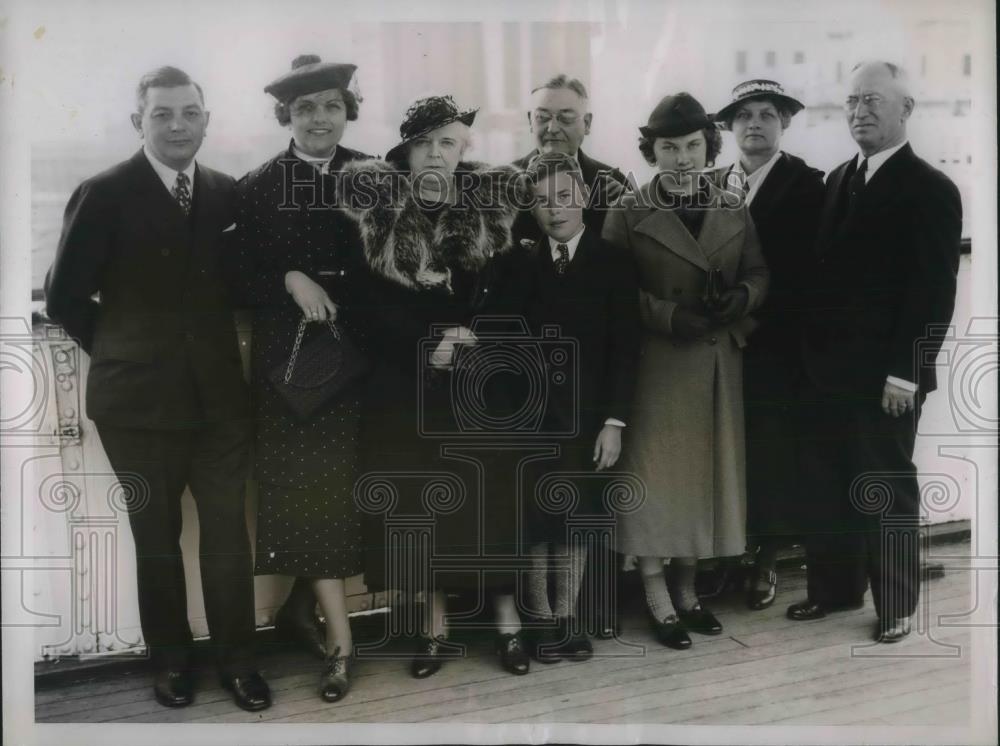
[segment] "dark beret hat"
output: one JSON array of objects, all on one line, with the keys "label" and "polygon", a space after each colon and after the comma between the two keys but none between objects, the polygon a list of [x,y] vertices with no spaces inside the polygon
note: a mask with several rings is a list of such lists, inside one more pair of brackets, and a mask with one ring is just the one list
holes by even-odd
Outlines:
[{"label": "dark beret hat", "polygon": [[690,93],[681,92],[666,96],[659,102],[650,115],[646,126],[640,126],[639,130],[644,137],[676,137],[714,126],[701,104]]},{"label": "dark beret hat", "polygon": [[317,55],[301,55],[292,61],[292,69],[267,85],[264,90],[283,103],[287,103],[299,96],[324,90],[338,88],[344,90],[348,90],[357,66],[349,63],[323,63]]}]

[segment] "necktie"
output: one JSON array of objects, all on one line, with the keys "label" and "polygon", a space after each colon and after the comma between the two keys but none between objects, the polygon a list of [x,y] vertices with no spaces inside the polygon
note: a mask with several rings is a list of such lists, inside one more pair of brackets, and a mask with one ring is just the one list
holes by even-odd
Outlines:
[{"label": "necktie", "polygon": [[556,246],[559,255],[555,262],[555,266],[557,274],[564,275],[568,267],[569,261],[568,245],[560,243]]},{"label": "necktie", "polygon": [[189,186],[189,179],[185,173],[179,171],[172,193],[185,215],[189,215],[191,210],[192,202],[191,194]]},{"label": "necktie", "polygon": [[867,158],[864,158],[851,178],[849,184],[849,207],[853,210],[856,206],[859,197],[865,186],[866,182],[865,178],[867,170],[868,162]]}]

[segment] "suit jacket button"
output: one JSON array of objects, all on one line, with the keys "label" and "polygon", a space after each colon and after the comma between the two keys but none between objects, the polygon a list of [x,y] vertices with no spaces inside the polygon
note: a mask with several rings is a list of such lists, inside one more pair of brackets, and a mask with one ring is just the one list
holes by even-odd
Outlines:
[{"label": "suit jacket button", "polygon": [[718,342],[717,337],[714,337],[714,336],[709,340],[709,344],[714,345]]},{"label": "suit jacket button", "polygon": [[160,250],[163,257],[169,256],[170,252],[171,251],[167,248],[164,248]]},{"label": "suit jacket button", "polygon": [[189,332],[188,331],[185,335],[185,339],[190,342],[193,342],[195,337],[193,333]]}]

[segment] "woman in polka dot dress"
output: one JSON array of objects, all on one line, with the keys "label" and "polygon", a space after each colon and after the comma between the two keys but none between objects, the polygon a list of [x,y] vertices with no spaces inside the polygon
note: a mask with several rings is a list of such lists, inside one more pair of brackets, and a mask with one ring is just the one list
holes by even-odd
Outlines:
[{"label": "woman in polka dot dress", "polygon": [[[304,423],[297,420],[269,380],[268,372],[288,359],[303,314],[310,322],[303,344],[314,335],[329,333],[326,321],[333,318],[342,330],[360,343],[352,299],[361,250],[357,226],[333,204],[335,174],[348,162],[368,157],[338,145],[348,121],[357,119],[360,97],[350,87],[355,65],[324,63],[312,55],[296,58],[290,71],[264,89],[276,97],[275,115],[279,123],[291,128],[293,138],[288,148],[241,179],[238,185],[238,218],[232,244],[234,286],[241,301],[253,308],[252,385],[256,423],[255,463],[259,494],[255,574],[283,574],[297,577],[290,599],[277,614],[276,625],[311,643],[313,651],[327,659],[319,690],[325,701],[341,700],[349,688],[348,670],[353,646],[345,598],[344,579],[362,572],[359,517],[351,497],[355,478],[361,381],[351,385]],[[314,611],[317,598],[326,620],[325,640],[316,632]]]}]

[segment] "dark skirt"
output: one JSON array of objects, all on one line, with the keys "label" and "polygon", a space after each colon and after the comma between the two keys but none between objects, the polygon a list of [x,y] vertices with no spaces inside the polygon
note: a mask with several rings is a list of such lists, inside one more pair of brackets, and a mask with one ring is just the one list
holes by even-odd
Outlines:
[{"label": "dark skirt", "polygon": [[[360,438],[362,459],[356,493],[363,515],[365,582],[370,590],[394,589],[410,593],[435,590],[507,593],[514,589],[517,563],[517,507],[514,466],[493,446],[484,446],[454,430],[448,435],[430,435],[426,432],[444,432],[450,394],[446,377],[423,390],[420,406],[425,407],[425,417],[419,419],[412,401],[392,401],[392,394],[382,392],[413,391],[413,382],[389,382],[372,388],[363,419]],[[421,433],[418,419],[427,430]]]},{"label": "dark skirt", "polygon": [[285,403],[267,381],[257,388],[257,425],[256,458],[259,493],[255,575],[278,574],[322,578],[343,578],[358,574],[363,570],[361,548],[362,534],[361,517],[352,498],[357,469],[357,437],[360,414],[360,389],[355,385],[303,424],[290,416]]}]

